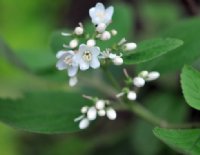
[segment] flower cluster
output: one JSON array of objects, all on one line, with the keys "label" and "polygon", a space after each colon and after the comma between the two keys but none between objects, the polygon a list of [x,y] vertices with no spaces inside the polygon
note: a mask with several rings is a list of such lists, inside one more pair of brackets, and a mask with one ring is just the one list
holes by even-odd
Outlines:
[{"label": "flower cluster", "polygon": [[[56,67],[60,70],[67,70],[68,74],[70,78],[69,83],[70,86],[75,86],[78,81],[77,76],[78,70],[84,71],[90,69],[88,68],[96,69],[100,67],[102,62],[109,62],[102,59],[107,59],[111,61],[115,65],[123,65],[123,52],[130,50],[134,50],[137,47],[135,43],[127,43],[124,38],[117,44],[113,50],[113,44],[105,49],[101,49],[97,44],[97,40],[102,41],[106,41],[110,40],[113,36],[117,35],[117,31],[113,29],[108,32],[107,28],[112,21],[112,18],[114,11],[113,5],[107,8],[106,9],[102,3],[97,3],[95,7],[92,7],[89,11],[89,15],[93,24],[95,25],[95,29],[93,34],[89,34],[86,32],[82,23],[79,23],[79,26],[75,27],[74,31],[71,33],[62,33],[63,36],[70,37],[72,38],[68,44],[64,44],[63,47],[64,49],[58,52],[56,56],[58,60]],[[83,43],[82,40],[86,40]]]},{"label": "flower cluster", "polygon": [[82,107],[81,110],[81,116],[77,117],[74,121],[76,122],[79,121],[79,127],[80,129],[84,129],[88,127],[91,121],[94,121],[97,117],[98,116],[102,117],[107,116],[107,118],[111,120],[115,120],[117,116],[116,111],[111,107],[111,103],[107,100],[97,99],[92,99],[90,96],[89,98],[94,101],[94,105],[90,107],[86,106]]},{"label": "flower cluster", "polygon": [[143,87],[144,86],[146,82],[152,81],[158,79],[160,76],[159,72],[153,71],[149,72],[147,71],[143,71],[139,73],[136,77],[132,78],[129,76],[126,70],[124,70],[125,75],[127,78],[127,82],[129,86],[130,84],[131,88],[133,87],[133,89],[128,88],[128,87],[123,88],[121,93],[120,91],[120,93],[116,95],[117,98],[121,97],[125,95],[127,95],[127,99],[131,100],[133,101],[137,99],[137,94],[136,90],[139,88]]}]

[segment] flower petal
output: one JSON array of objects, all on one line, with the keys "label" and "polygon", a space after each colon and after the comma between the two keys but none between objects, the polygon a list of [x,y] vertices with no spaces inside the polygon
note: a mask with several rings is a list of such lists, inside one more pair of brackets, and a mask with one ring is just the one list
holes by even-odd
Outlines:
[{"label": "flower petal", "polygon": [[84,61],[83,59],[80,59],[79,63],[80,67],[80,70],[85,70],[89,69],[89,63]]},{"label": "flower petal", "polygon": [[95,7],[96,10],[101,11],[105,11],[105,8],[103,4],[101,3],[97,3]]},{"label": "flower petal", "polygon": [[63,60],[64,59],[60,59],[57,63],[56,66],[58,70],[62,70],[67,69],[67,65],[68,66]]},{"label": "flower petal", "polygon": [[94,69],[96,69],[100,67],[100,63],[97,57],[93,57],[90,63],[90,66]]},{"label": "flower petal", "polygon": [[62,51],[58,51],[56,55],[56,59],[57,57],[58,59],[62,57],[63,55],[67,53],[67,51],[60,50]]},{"label": "flower petal", "polygon": [[68,76],[72,77],[76,75],[78,71],[78,66],[70,66],[68,69]]}]

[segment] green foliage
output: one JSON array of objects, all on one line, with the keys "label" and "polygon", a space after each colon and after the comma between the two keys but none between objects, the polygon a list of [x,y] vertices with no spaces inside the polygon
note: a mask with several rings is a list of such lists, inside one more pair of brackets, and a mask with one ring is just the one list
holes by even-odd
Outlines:
[{"label": "green foliage", "polygon": [[[175,95],[165,92],[159,92],[161,93],[156,93],[151,95],[144,100],[143,102],[147,109],[148,109],[157,116],[162,118],[168,121],[176,123],[181,122],[182,122],[186,119],[187,113],[186,105],[184,103],[183,99],[182,99],[177,96],[173,96]],[[152,155],[161,154],[160,152],[164,147],[159,141],[153,134],[152,131],[154,127],[154,126],[144,121],[145,120],[138,119],[134,124],[133,129],[131,135],[132,140],[133,148],[136,153],[136,154],[143,155]],[[159,106],[159,111],[158,109]]]},{"label": "green foliage", "polygon": [[128,53],[124,57],[124,62],[127,64],[135,64],[145,62],[151,60],[164,54],[175,49],[183,44],[183,41],[176,39],[166,38],[168,39],[159,39],[147,40],[142,42],[138,44],[138,48],[135,51]]},{"label": "green foliage", "polygon": [[199,18],[194,18],[179,22],[175,25],[170,28],[161,36],[166,37],[171,37],[180,39],[184,41],[184,45],[179,48],[176,49],[159,58],[139,66],[140,69],[155,70],[157,70],[161,72],[161,73],[174,71],[179,70],[183,67],[184,64],[191,64],[200,57],[200,51],[199,53],[200,45],[200,37],[197,33],[199,30],[200,25],[200,21]]},{"label": "green foliage", "polygon": [[184,96],[188,104],[192,107],[196,109],[200,110],[200,72],[189,66],[185,66],[182,71],[181,78],[181,84]]},{"label": "green foliage", "polygon": [[199,155],[200,147],[200,142],[199,144],[200,136],[200,129],[188,129],[180,130],[171,129],[155,128],[153,131],[156,136],[157,137],[165,143],[179,152],[186,154],[193,155]]},{"label": "green foliage", "polygon": [[8,99],[6,100],[0,100],[0,120],[7,124],[13,127],[32,132],[45,133],[51,134],[55,133],[59,133],[70,132],[78,131],[78,124],[74,122],[74,118],[80,115],[79,109],[85,104],[85,100],[82,99],[81,95],[77,93],[57,91],[41,92],[40,91],[35,93],[27,93],[23,99],[13,100]]}]

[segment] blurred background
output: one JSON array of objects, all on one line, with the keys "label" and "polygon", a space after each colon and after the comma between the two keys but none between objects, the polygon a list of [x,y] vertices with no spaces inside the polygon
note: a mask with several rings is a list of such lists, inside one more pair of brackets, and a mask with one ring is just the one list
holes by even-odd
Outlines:
[{"label": "blurred background", "polygon": [[[86,21],[89,19],[88,10],[98,2],[101,2],[108,6],[113,4],[118,7],[121,5],[130,10],[132,21],[130,24],[131,30],[129,38],[136,42],[147,38],[151,38],[159,35],[164,30],[180,21],[194,16],[198,16],[200,9],[200,0],[106,0],[59,0],[55,1],[43,0],[0,0],[0,39],[4,41],[12,50],[16,52],[19,58],[23,59],[26,64],[28,64],[31,69],[35,71],[40,67],[48,66],[51,61],[52,65],[56,61],[53,54],[49,57],[50,61],[44,62],[38,66],[37,62],[34,58],[35,53],[43,53],[51,51],[50,46],[50,40],[52,32],[58,29],[72,29],[81,21]],[[79,133],[55,135],[34,134],[13,129],[3,124],[0,124],[0,155],[178,155],[174,151],[169,148],[156,139],[152,133],[152,126],[131,114],[126,112],[119,112],[119,116],[117,121],[112,122],[105,120],[101,120],[88,130]],[[148,86],[142,93],[148,99],[141,99],[142,103],[159,116],[161,116],[173,122],[178,122],[190,120],[194,120],[200,116],[196,111],[192,111],[185,103],[183,99],[178,81],[178,72],[174,73],[169,73],[156,84],[154,83]],[[124,16],[119,16],[114,20],[120,20]],[[36,57],[37,61],[41,61],[41,57]],[[123,32],[123,25],[120,30]],[[162,103],[162,107],[158,104]],[[168,78],[168,83],[165,82]],[[160,109],[157,110],[158,105]],[[41,74],[45,74],[43,71]]]}]

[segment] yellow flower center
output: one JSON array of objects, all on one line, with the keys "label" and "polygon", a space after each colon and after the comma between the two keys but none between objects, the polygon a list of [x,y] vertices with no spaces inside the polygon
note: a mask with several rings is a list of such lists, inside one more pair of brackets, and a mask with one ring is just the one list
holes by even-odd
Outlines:
[{"label": "yellow flower center", "polygon": [[85,51],[83,54],[83,59],[86,61],[91,61],[92,57],[92,55],[90,51]]}]

